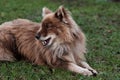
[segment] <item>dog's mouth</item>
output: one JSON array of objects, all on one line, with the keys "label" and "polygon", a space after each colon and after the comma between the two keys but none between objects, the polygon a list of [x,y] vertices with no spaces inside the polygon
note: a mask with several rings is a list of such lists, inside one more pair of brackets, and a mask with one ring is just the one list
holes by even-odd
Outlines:
[{"label": "dog's mouth", "polygon": [[50,43],[51,37],[45,40],[41,40],[41,41],[44,47],[45,46],[46,46]]}]

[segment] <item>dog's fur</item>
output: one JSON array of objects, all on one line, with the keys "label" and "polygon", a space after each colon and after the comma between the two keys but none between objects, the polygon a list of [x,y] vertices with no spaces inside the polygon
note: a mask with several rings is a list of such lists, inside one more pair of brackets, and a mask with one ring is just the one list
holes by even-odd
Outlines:
[{"label": "dog's fur", "polygon": [[84,34],[75,22],[70,15],[70,13],[61,6],[56,12],[53,12],[47,8],[43,8],[43,20],[39,23],[32,22],[28,20],[24,19],[19,19],[12,21],[4,23],[1,25],[0,26],[0,60],[9,61],[13,61],[20,58],[20,57],[24,58],[23,57],[33,63],[39,65],[46,65],[52,68],[62,68],[67,69],[71,71],[85,75],[95,75],[98,73],[88,65],[85,59],[84,54],[86,51],[85,36]]}]

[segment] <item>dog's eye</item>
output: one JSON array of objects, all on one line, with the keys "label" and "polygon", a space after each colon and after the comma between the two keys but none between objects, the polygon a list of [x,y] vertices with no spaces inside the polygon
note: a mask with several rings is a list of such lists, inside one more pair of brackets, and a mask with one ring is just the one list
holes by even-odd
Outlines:
[{"label": "dog's eye", "polygon": [[47,24],[45,25],[47,29],[51,29],[52,27],[52,25],[51,24]]},{"label": "dog's eye", "polygon": [[47,24],[43,24],[43,27],[48,28],[49,28],[49,25]]}]

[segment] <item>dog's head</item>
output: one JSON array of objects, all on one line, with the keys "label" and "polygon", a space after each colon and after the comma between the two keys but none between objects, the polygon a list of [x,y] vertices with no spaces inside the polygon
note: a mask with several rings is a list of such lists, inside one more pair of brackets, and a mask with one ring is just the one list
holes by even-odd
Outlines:
[{"label": "dog's head", "polygon": [[41,26],[36,35],[36,38],[41,41],[44,46],[49,46],[53,44],[60,44],[68,42],[68,43],[72,41],[73,40],[72,35],[74,34],[71,34],[73,24],[72,26],[72,24],[70,20],[70,16],[68,11],[63,8],[65,7],[60,6],[57,10],[56,12],[53,12],[47,8],[43,8],[43,10],[42,14],[43,18],[41,22]]}]

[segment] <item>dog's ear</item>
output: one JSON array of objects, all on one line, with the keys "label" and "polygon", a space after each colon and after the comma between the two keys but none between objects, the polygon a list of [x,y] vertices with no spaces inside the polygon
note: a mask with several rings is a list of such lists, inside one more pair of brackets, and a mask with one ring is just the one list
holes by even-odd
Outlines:
[{"label": "dog's ear", "polygon": [[52,13],[52,11],[45,7],[42,9],[42,15],[43,17],[47,15],[48,14]]},{"label": "dog's ear", "polygon": [[68,23],[66,19],[68,16],[68,12],[69,11],[65,10],[66,9],[62,6],[61,5],[55,13],[55,17],[59,19],[59,20],[65,22],[63,23]]}]

